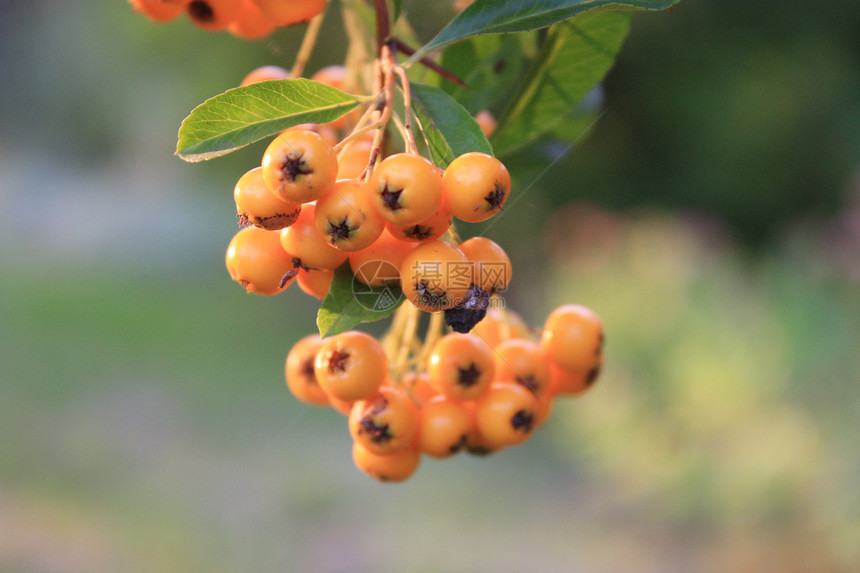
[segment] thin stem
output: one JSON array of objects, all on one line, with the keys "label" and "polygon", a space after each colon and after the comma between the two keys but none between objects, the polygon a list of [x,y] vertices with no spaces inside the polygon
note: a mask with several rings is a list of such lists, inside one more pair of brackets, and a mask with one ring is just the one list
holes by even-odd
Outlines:
[{"label": "thin stem", "polygon": [[400,340],[400,348],[393,366],[393,380],[399,380],[404,372],[408,369],[408,360],[414,344],[418,325],[418,321],[421,313],[420,309],[409,303],[404,303],[408,310],[405,327]]},{"label": "thin stem", "polygon": [[[424,66],[440,75],[440,76],[461,86],[468,86],[463,80],[450,71],[433,61],[427,57],[423,57],[418,61]],[[392,42],[397,50],[407,56],[412,56],[417,51],[398,38],[394,37]]]},{"label": "thin stem", "polygon": [[298,78],[302,76],[304,69],[315,46],[324,17],[325,11],[319,14],[310,20],[290,73],[290,78]]},{"label": "thin stem", "polygon": [[444,312],[436,312],[431,315],[429,324],[425,335],[425,339],[417,358],[418,368],[422,369],[426,369],[427,362],[434,346],[439,339],[443,335],[444,329]]},{"label": "thin stem", "polygon": [[412,127],[411,91],[408,78],[404,69],[400,65],[395,65],[394,70],[400,80],[404,99],[404,103],[405,115],[404,122],[405,140],[410,149],[409,151],[414,155],[419,155],[418,148],[415,139]]}]

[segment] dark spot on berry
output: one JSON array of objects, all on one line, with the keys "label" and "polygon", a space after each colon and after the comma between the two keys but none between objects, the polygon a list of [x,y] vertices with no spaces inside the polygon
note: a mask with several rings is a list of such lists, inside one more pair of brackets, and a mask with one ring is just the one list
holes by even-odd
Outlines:
[{"label": "dark spot on berry", "polygon": [[400,203],[400,196],[404,190],[402,189],[393,191],[389,189],[387,183],[384,189],[380,195],[386,208],[392,211],[396,211],[404,207]]},{"label": "dark spot on berry", "polygon": [[209,23],[215,20],[215,12],[208,2],[200,0],[194,0],[188,4],[188,16],[194,21],[205,23]]},{"label": "dark spot on berry", "polygon": [[494,189],[487,194],[484,199],[487,205],[489,210],[497,211],[500,210],[505,201],[506,195],[505,188],[501,185],[495,183]]},{"label": "dark spot on berry", "polygon": [[527,388],[535,394],[537,390],[537,383],[534,378],[535,377],[529,376],[517,376],[516,381],[521,384]]},{"label": "dark spot on berry", "polygon": [[486,314],[489,303],[490,295],[488,291],[484,290],[472,283],[464,300],[459,304],[452,308],[445,311],[445,320],[447,325],[451,327],[454,331],[462,333],[467,333],[479,322],[483,319]]},{"label": "dark spot on berry", "polygon": [[534,414],[528,410],[522,409],[516,412],[511,418],[511,425],[516,430],[522,430],[527,433],[533,429],[534,421]]},{"label": "dark spot on berry", "polygon": [[281,167],[281,173],[283,174],[283,178],[291,182],[295,182],[300,176],[312,174],[314,172],[304,160],[302,154],[287,154],[286,158]]},{"label": "dark spot on berry", "polygon": [[458,441],[451,445],[448,450],[452,455],[458,452],[466,446],[468,442],[468,436],[465,434],[463,434]]},{"label": "dark spot on berry", "polygon": [[466,368],[458,368],[457,377],[457,383],[461,386],[467,388],[473,386],[478,380],[481,374],[481,372],[474,363],[472,363]]},{"label": "dark spot on berry", "polygon": [[432,235],[433,229],[430,227],[422,226],[417,224],[407,228],[403,230],[403,235],[413,240],[421,241],[425,240]]},{"label": "dark spot on berry", "polygon": [[590,370],[587,374],[585,381],[586,386],[590,386],[594,384],[600,373],[601,365],[597,365]]},{"label": "dark spot on berry", "polygon": [[384,444],[391,440],[393,437],[390,432],[389,424],[377,425],[371,416],[365,416],[360,423],[361,430],[358,432],[367,434],[371,441],[377,444]]},{"label": "dark spot on berry", "polygon": [[346,362],[350,357],[350,353],[335,350],[330,353],[328,364],[328,369],[331,374],[337,371],[346,371]]},{"label": "dark spot on berry", "polygon": [[281,278],[279,284],[279,288],[284,288],[288,281],[295,277],[299,272],[294,270],[290,270],[286,272]]},{"label": "dark spot on berry", "polygon": [[466,450],[470,455],[481,456],[486,456],[494,452],[492,450],[482,446],[467,446]]},{"label": "dark spot on berry", "polygon": [[330,238],[331,245],[333,245],[339,240],[345,240],[350,238],[351,234],[355,231],[355,227],[348,224],[348,218],[345,217],[343,220],[338,223],[333,222],[329,219],[328,224],[327,234]]},{"label": "dark spot on berry", "polygon": [[309,272],[312,269],[303,263],[302,259],[298,257],[293,257],[292,259],[292,263],[295,269],[296,268],[300,268],[304,270]]},{"label": "dark spot on berry", "polygon": [[493,71],[496,73],[500,73],[504,70],[506,66],[506,62],[505,61],[501,59],[497,61],[493,67]]},{"label": "dark spot on berry", "polygon": [[438,293],[430,289],[428,281],[422,279],[414,284],[414,288],[418,296],[418,302],[430,308],[440,309],[447,304],[446,292]]},{"label": "dark spot on berry", "polygon": [[300,367],[300,371],[301,375],[305,378],[306,383],[311,384],[316,384],[317,383],[315,375],[314,364],[314,358],[309,356],[306,360],[302,361]]}]

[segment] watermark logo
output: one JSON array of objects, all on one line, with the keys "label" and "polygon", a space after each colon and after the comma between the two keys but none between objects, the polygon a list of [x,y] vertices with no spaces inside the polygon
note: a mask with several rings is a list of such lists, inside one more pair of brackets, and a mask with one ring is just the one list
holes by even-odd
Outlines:
[{"label": "watermark logo", "polygon": [[[399,305],[404,298],[400,288],[400,277],[399,270],[387,261],[374,260],[363,263],[354,273],[352,284],[352,291],[354,299],[360,306],[366,310],[374,312],[386,312]],[[376,286],[370,286],[364,283],[369,283]]]}]

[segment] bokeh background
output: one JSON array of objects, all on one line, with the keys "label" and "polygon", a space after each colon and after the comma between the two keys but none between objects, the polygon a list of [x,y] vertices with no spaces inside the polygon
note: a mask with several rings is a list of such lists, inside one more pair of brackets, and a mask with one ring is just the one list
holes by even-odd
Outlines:
[{"label": "bokeh background", "polygon": [[[508,304],[537,326],[553,307],[570,301],[592,306],[604,317],[608,336],[606,369],[592,393],[557,405],[554,417],[526,445],[485,458],[426,459],[413,479],[397,486],[375,483],[353,467],[345,421],[338,413],[301,406],[286,392],[281,372],[286,351],[314,328],[315,304],[296,287],[275,298],[245,295],[223,268],[223,252],[235,229],[232,185],[262,154],[259,145],[209,163],[188,165],[172,156],[179,122],[198,102],[235,85],[253,66],[291,64],[299,31],[285,31],[259,43],[196,30],[184,19],[159,26],[131,12],[124,0],[0,2],[0,570],[10,572],[175,571],[857,571],[860,567],[860,6],[855,0],[802,1],[684,0],[671,12],[638,14],[617,65],[604,84],[605,112],[589,137],[570,149],[548,141],[507,160],[521,192],[497,223],[474,228],[506,246],[516,267]],[[316,52],[308,70],[338,61],[344,38],[337,16],[326,19],[324,49]],[[446,3],[435,3],[417,30],[425,39],[449,13]]]}]

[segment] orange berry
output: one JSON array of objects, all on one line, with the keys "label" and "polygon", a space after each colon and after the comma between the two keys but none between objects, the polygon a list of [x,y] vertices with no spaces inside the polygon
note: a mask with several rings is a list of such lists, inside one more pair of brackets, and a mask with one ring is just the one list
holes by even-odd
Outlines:
[{"label": "orange berry", "polygon": [[349,260],[351,269],[357,280],[368,286],[379,286],[386,282],[393,281],[400,282],[400,266],[407,255],[415,248],[415,244],[402,241],[396,238],[384,229],[379,238],[369,246],[361,250],[349,253]]},{"label": "orange berry", "polygon": [[288,26],[309,20],[323,11],[326,5],[326,0],[252,0],[269,20],[277,26]]},{"label": "orange berry", "polygon": [[602,365],[602,357],[593,368],[587,371],[568,372],[550,361],[549,365],[551,378],[551,385],[556,395],[573,396],[583,394],[593,386],[599,376]]},{"label": "orange berry", "polygon": [[302,204],[302,209],[296,221],[290,226],[281,231],[280,239],[284,249],[296,258],[294,262],[297,266],[307,269],[325,269],[332,270],[336,269],[347,260],[349,254],[330,245],[325,237],[316,229],[315,214],[316,205],[312,203]]},{"label": "orange berry", "polygon": [[520,384],[494,382],[478,402],[476,409],[476,424],[480,435],[487,444],[494,448],[500,448],[519,444],[529,438],[536,426],[537,412],[536,398],[531,392]]},{"label": "orange berry", "polygon": [[369,161],[372,148],[372,141],[360,140],[353,143],[347,148],[339,158],[337,179],[354,179],[360,176],[368,166]]},{"label": "orange berry", "polygon": [[421,416],[418,447],[421,452],[436,458],[445,458],[453,456],[466,446],[473,431],[474,424],[472,415],[461,402],[445,396],[440,396],[425,403],[421,410]]},{"label": "orange berry", "polygon": [[375,207],[385,220],[399,226],[413,225],[428,219],[442,204],[442,179],[439,171],[431,162],[420,156],[403,153],[399,153],[385,158],[374,171],[369,184],[373,194]]},{"label": "orange berry", "polygon": [[500,211],[507,200],[511,187],[510,175],[503,163],[488,154],[477,152],[468,152],[454,159],[445,170],[443,177],[444,204],[454,217],[469,222],[480,222],[488,219]]},{"label": "orange berry", "polygon": [[450,227],[453,221],[453,216],[444,207],[440,207],[429,218],[414,225],[402,226],[387,223],[387,227],[392,234],[399,239],[406,241],[417,242],[422,242],[437,239],[443,235]]},{"label": "orange berry", "polygon": [[426,371],[409,371],[400,378],[400,384],[410,396],[417,405],[421,407],[435,397],[441,395],[435,387]]},{"label": "orange berry", "polygon": [[332,246],[345,251],[358,251],[368,247],[378,239],[385,227],[385,222],[374,208],[366,184],[358,180],[340,180],[335,183],[332,189],[323,195],[317,202],[315,212],[315,221],[318,232],[325,236]]},{"label": "orange berry", "polygon": [[497,122],[494,116],[487,110],[483,110],[475,115],[475,119],[486,137],[490,137],[495,130]]},{"label": "orange berry", "polygon": [[241,4],[235,0],[192,0],[186,4],[187,14],[190,20],[198,27],[208,31],[216,31],[223,30],[239,16]]},{"label": "orange berry", "polygon": [[324,299],[328,293],[334,274],[334,270],[316,269],[307,270],[303,268],[298,269],[297,283],[303,292],[320,300]]},{"label": "orange berry", "polygon": [[287,387],[298,400],[313,405],[329,405],[329,398],[319,385],[314,372],[314,364],[316,355],[322,344],[319,335],[313,334],[301,339],[292,347],[287,356],[285,366],[285,375]]},{"label": "orange berry", "polygon": [[245,86],[264,81],[290,79],[290,72],[282,67],[273,65],[265,65],[257,68],[248,73],[243,79],[239,86]]},{"label": "orange berry", "polygon": [[550,313],[544,325],[541,340],[541,344],[547,358],[561,368],[570,372],[587,372],[596,366],[601,358],[604,338],[602,321],[594,311],[584,306],[569,304],[557,308]]},{"label": "orange berry", "polygon": [[348,331],[324,340],[315,360],[315,373],[320,385],[328,395],[344,401],[353,401],[371,397],[379,388],[387,376],[387,359],[379,341],[370,335],[359,331]]},{"label": "orange berry", "polygon": [[255,227],[248,227],[240,230],[231,241],[226,252],[226,266],[231,277],[238,282],[250,293],[269,295],[277,294],[289,286],[295,278],[292,256],[282,248],[278,232],[269,231]]},{"label": "orange berry", "polygon": [[449,309],[463,301],[468,293],[471,282],[471,265],[462,252],[456,247],[444,241],[434,240],[419,245],[405,257],[400,269],[402,291],[409,301],[420,309],[430,312]]},{"label": "orange berry", "polygon": [[403,390],[383,385],[376,393],[369,397],[355,402],[349,416],[349,431],[355,441],[376,455],[389,455],[407,448],[412,444],[419,427],[419,410]]},{"label": "orange berry", "polygon": [[539,397],[548,396],[550,392],[550,369],[539,344],[531,340],[515,338],[500,343],[495,349],[494,357],[495,363],[495,381],[517,383],[522,385]]},{"label": "orange berry", "polygon": [[136,11],[143,14],[152,20],[158,22],[166,22],[172,20],[177,17],[184,11],[189,0],[129,0],[132,8]]},{"label": "orange berry", "polygon": [[470,334],[450,333],[438,340],[432,350],[428,363],[428,374],[433,384],[439,392],[458,400],[474,400],[480,397],[490,385],[494,377],[495,367],[492,349],[479,339]]},{"label": "orange berry", "polygon": [[228,32],[237,37],[249,40],[257,40],[268,36],[277,28],[263,14],[255,3],[251,0],[238,0],[241,6],[240,10],[237,16],[228,26]]},{"label": "orange berry", "polygon": [[473,283],[492,294],[505,291],[510,281],[512,270],[512,264],[507,254],[502,247],[488,238],[477,236],[469,239],[460,244],[459,248],[473,264]]},{"label": "orange berry", "polygon": [[337,172],[337,157],[331,146],[320,134],[314,131],[302,129],[292,129],[284,131],[270,143],[263,156],[261,164],[264,180],[271,191],[283,200],[304,203],[317,199],[333,187]]},{"label": "orange berry", "polygon": [[381,456],[373,453],[356,441],[353,445],[353,459],[357,468],[372,477],[384,482],[400,482],[404,481],[413,475],[419,466],[420,460],[420,454],[416,448],[408,448],[394,454]]},{"label": "orange berry", "polygon": [[248,224],[271,231],[278,230],[292,225],[297,219],[301,211],[301,204],[282,200],[273,194],[268,188],[263,180],[261,167],[256,167],[245,173],[239,180],[234,189],[234,199],[240,224]]}]

